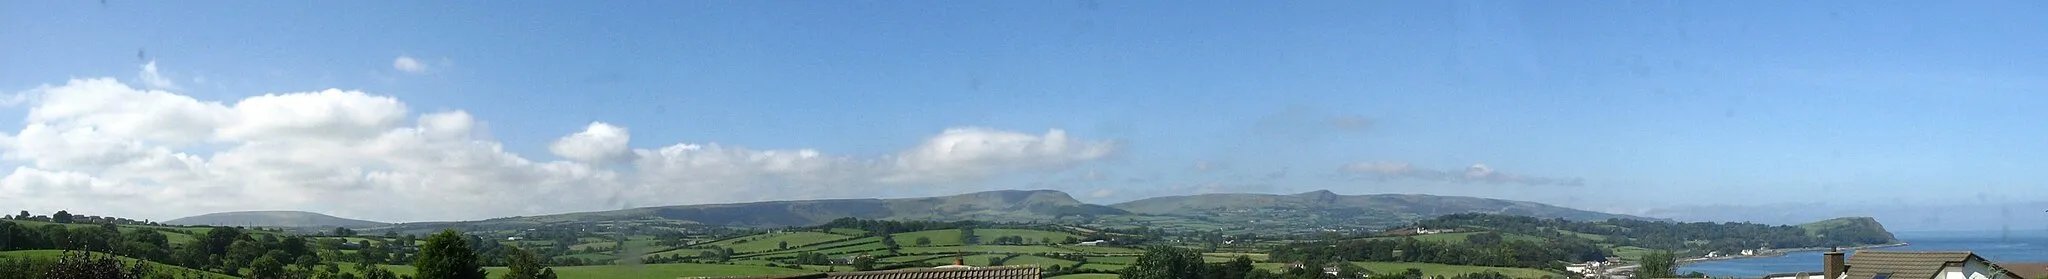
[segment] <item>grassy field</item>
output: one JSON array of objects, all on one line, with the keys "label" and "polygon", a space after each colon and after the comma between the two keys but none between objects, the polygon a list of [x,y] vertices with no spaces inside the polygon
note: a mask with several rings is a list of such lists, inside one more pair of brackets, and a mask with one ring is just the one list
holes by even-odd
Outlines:
[{"label": "grassy field", "polygon": [[1144,252],[1138,249],[1118,247],[1098,246],[1072,245],[1057,246],[1062,249],[1085,253],[1104,254],[1140,254]]},{"label": "grassy field", "polygon": [[952,246],[930,247],[901,247],[900,251],[903,253],[935,253],[954,252],[977,253],[1017,253],[1021,254],[1040,253],[1068,253],[1073,251],[1047,246],[1008,246],[986,245],[973,245],[971,246]]},{"label": "grassy field", "polygon": [[[1455,232],[1451,233],[1443,233],[1422,235],[1406,236],[1394,236],[1366,238],[1373,240],[1397,240],[1404,237],[1412,237],[1421,241],[1431,241],[1453,243],[1463,243],[1471,236],[1483,232]],[[1505,233],[1501,233],[1502,239],[1504,241],[1524,240],[1525,241],[1546,241],[1542,238],[1528,235]]]},{"label": "grassy field", "polygon": [[1644,255],[1653,251],[1653,250],[1645,248],[1633,246],[1621,246],[1611,248],[1614,252],[1615,256],[1628,260],[1638,260]]},{"label": "grassy field", "polygon": [[1005,265],[1036,265],[1042,267],[1047,267],[1056,265],[1063,266],[1071,266],[1077,262],[1067,260],[1028,255],[1024,255],[1005,260]]},{"label": "grassy field", "polygon": [[[985,243],[1000,237],[1013,236],[1022,237],[1027,244],[1042,244],[1040,240],[1049,240],[1055,243],[1063,242],[1070,237],[1078,238],[1078,236],[1070,233],[1038,230],[1012,229],[975,229],[975,236]],[[957,229],[947,229],[900,233],[892,235],[899,245],[907,247],[916,245],[916,239],[921,237],[928,238],[931,242],[930,246],[964,245],[961,239],[961,231]]]},{"label": "grassy field", "polygon": [[686,257],[696,256],[711,250],[705,249],[676,249],[672,250],[647,254],[642,257],[654,257],[658,256],[663,257],[679,256]]},{"label": "grassy field", "polygon": [[1092,262],[1078,267],[1080,269],[1090,269],[1108,271],[1114,272],[1128,267],[1128,265],[1116,264],[1108,264],[1096,263]]},{"label": "grassy field", "polygon": [[1263,253],[1203,253],[1202,256],[1206,258],[1219,258],[1224,259],[1221,261],[1228,261],[1240,256],[1244,256],[1256,261],[1267,261],[1271,255]]},{"label": "grassy field", "polygon": [[1088,257],[1088,262],[1091,264],[1107,264],[1128,265],[1134,263],[1137,257]]},{"label": "grassy field", "polygon": [[829,228],[829,233],[845,235],[852,236],[863,236],[867,234],[867,231],[865,230],[850,228]]},{"label": "grassy field", "polygon": [[[129,225],[117,225],[117,227],[123,234],[132,233],[144,229],[156,229],[166,237],[167,242],[177,246],[192,241],[196,236],[201,235],[211,228],[193,228],[173,227],[151,226]],[[50,225],[61,225],[67,229],[74,229],[84,227],[96,227],[101,226],[96,224],[60,224],[48,222],[31,221],[23,220],[6,220],[6,222],[13,222],[18,225],[37,229]],[[170,230],[170,232],[165,232],[160,230]]]},{"label": "grassy field", "polygon": [[[153,270],[161,272],[167,271],[180,273],[189,272],[200,274],[207,278],[235,278],[235,277],[214,273],[190,269],[173,265],[159,263],[155,262],[142,261]],[[62,256],[64,251],[56,250],[19,250],[17,251],[8,251],[0,252],[0,258],[11,258],[15,257],[34,258],[56,258]],[[138,261],[138,259],[123,257],[116,257],[126,265],[131,265]],[[101,254],[95,253],[96,257]]]},{"label": "grassy field", "polygon": [[1555,229],[1559,232],[1590,240],[1597,241],[1595,242],[1607,240],[1607,236],[1601,235],[1584,233],[1576,232],[1560,229]]},{"label": "grassy field", "polygon": [[793,247],[851,238],[855,236],[816,232],[786,232],[780,233],[757,235],[725,240],[709,244],[733,249],[735,253],[750,253],[776,250],[781,243],[787,242],[788,246]]},{"label": "grassy field", "polygon": [[[1421,270],[1425,278],[1441,275],[1447,277],[1458,275],[1487,271],[1498,272],[1513,278],[1541,278],[1546,276],[1562,278],[1562,276],[1557,274],[1535,269],[1479,266],[1453,265],[1426,263],[1394,262],[1352,262],[1375,274],[1396,273],[1404,272],[1406,269],[1413,268]],[[1257,268],[1275,272],[1283,272],[1284,263],[1255,263]]]},{"label": "grassy field", "polygon": [[[673,263],[667,264],[579,266],[563,267],[553,267],[559,278],[649,278],[672,279],[682,277],[754,276],[759,275],[781,275],[810,273],[814,271],[751,265]],[[380,266],[402,276],[415,274],[416,270],[412,266],[398,265],[383,265]],[[486,267],[486,269],[494,278],[508,271],[502,267]]]}]

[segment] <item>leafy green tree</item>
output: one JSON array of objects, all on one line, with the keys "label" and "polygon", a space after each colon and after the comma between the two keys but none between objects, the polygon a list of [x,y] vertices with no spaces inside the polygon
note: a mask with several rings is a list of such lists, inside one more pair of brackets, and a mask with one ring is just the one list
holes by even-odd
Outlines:
[{"label": "leafy green tree", "polygon": [[919,246],[928,246],[932,244],[931,240],[927,237],[923,237],[921,236],[915,239],[915,244]]},{"label": "leafy green tree", "polygon": [[972,227],[960,227],[961,234],[960,238],[963,244],[968,245],[974,245],[979,244],[979,240],[976,235]]},{"label": "leafy green tree", "polygon": [[249,267],[251,271],[249,278],[283,278],[286,273],[284,264],[270,255],[267,255],[257,258],[250,262]]},{"label": "leafy green tree", "polygon": [[348,228],[342,227],[336,227],[332,233],[332,235],[345,237],[356,236],[357,233],[353,230]]},{"label": "leafy green tree", "polygon": [[1216,270],[1222,278],[1233,279],[1246,278],[1252,271],[1256,269],[1251,258],[1242,255],[1222,265]]},{"label": "leafy green tree", "polygon": [[67,224],[73,222],[73,216],[66,211],[61,210],[54,213],[51,217],[53,222],[63,224]]},{"label": "leafy green tree", "polygon": [[15,219],[20,220],[27,220],[32,219],[33,216],[26,210],[21,210],[18,214],[15,218]]},{"label": "leafy green tree", "polygon": [[528,250],[520,249],[515,246],[506,248],[508,268],[508,272],[500,278],[507,279],[555,279],[555,275],[551,268],[545,266],[535,254]]},{"label": "leafy green tree", "polygon": [[1161,279],[1202,278],[1206,267],[1199,254],[1191,250],[1165,246],[1150,247],[1138,258],[1134,264],[1120,271],[1120,278],[1129,279]]},{"label": "leafy green tree", "polygon": [[1640,266],[1636,271],[1634,278],[1644,279],[1651,278],[1669,278],[1676,277],[1676,256],[1673,252],[1666,250],[1659,250],[1643,255],[1640,260]]},{"label": "leafy green tree", "polygon": [[479,259],[474,250],[469,247],[468,243],[462,235],[453,230],[445,230],[429,237],[419,251],[419,255],[415,260],[413,264],[417,271],[416,279],[483,279],[487,277],[487,272],[480,266]]},{"label": "leafy green tree", "polygon": [[788,242],[786,241],[782,241],[778,243],[778,250],[784,250],[788,249]]},{"label": "leafy green tree", "polygon": [[863,271],[874,270],[876,261],[874,257],[864,255],[855,258],[851,264],[855,269],[859,271]]}]

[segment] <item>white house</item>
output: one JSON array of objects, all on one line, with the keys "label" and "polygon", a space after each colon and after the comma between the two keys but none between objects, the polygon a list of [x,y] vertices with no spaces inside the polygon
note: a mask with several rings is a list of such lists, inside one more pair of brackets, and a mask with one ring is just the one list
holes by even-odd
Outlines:
[{"label": "white house", "polygon": [[1091,240],[1093,241],[1089,241],[1079,242],[1078,245],[1088,245],[1092,246],[1097,245],[1104,243],[1106,243],[1106,240]]},{"label": "white house", "polygon": [[1746,256],[1755,256],[1756,254],[1756,250],[1750,249],[1747,249],[1740,251],[1739,255]]}]

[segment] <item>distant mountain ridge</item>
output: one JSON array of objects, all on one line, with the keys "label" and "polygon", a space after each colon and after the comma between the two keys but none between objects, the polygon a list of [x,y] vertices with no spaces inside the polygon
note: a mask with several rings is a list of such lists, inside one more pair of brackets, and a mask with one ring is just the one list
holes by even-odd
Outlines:
[{"label": "distant mountain ridge", "polygon": [[843,218],[879,220],[1030,222],[1098,225],[1116,227],[1183,225],[1174,228],[1304,232],[1335,228],[1368,229],[1407,225],[1412,222],[1454,213],[1491,213],[1577,220],[1602,220],[1613,218],[1664,221],[1657,219],[1573,209],[1532,202],[1466,197],[1398,194],[1341,195],[1325,190],[1294,194],[1211,194],[1157,197],[1109,205],[1088,204],[1058,190],[1001,190],[932,197],[803,200],[646,207],[617,210],[499,218],[471,221],[402,223],[368,229],[429,232],[450,228],[473,230],[523,228],[547,224],[622,221],[737,227],[769,228],[814,226]]},{"label": "distant mountain ridge", "polygon": [[830,199],[648,207],[610,211],[578,213],[512,218],[535,222],[582,220],[659,219],[691,221],[708,225],[754,227],[811,226],[842,218],[947,221],[974,220],[1008,220],[1019,221],[1056,219],[1064,216],[1128,214],[1120,209],[1084,203],[1059,190],[1001,190],[935,197],[878,199]]},{"label": "distant mountain ridge", "polygon": [[1261,220],[1289,220],[1336,224],[1354,224],[1363,223],[1390,226],[1456,213],[1488,213],[1584,221],[1614,219],[1661,220],[1652,218],[1574,209],[1533,202],[1470,197],[1403,194],[1339,195],[1324,189],[1291,195],[1271,194],[1210,194],[1158,197],[1115,204],[1110,206],[1135,213],[1203,218],[1228,223],[1257,222]]},{"label": "distant mountain ridge", "polygon": [[164,222],[165,224],[178,225],[242,226],[303,228],[312,227],[341,227],[358,228],[382,226],[386,223],[337,217],[318,213],[298,211],[240,211],[238,212],[225,212],[200,215],[175,219]]}]

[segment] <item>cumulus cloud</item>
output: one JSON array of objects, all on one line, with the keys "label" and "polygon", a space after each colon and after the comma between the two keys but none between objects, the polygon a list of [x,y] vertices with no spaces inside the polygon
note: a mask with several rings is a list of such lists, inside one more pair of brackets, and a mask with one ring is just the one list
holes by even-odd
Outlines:
[{"label": "cumulus cloud", "polygon": [[0,202],[35,211],[70,210],[74,212],[158,219],[229,210],[307,210],[392,221],[449,220],[607,209],[629,204],[654,205],[748,201],[774,199],[871,196],[879,190],[905,189],[924,194],[953,191],[939,186],[1034,173],[1055,173],[1102,158],[1116,150],[1114,142],[1077,139],[1056,128],[1039,135],[983,128],[950,128],[892,155],[863,158],[834,155],[811,149],[760,150],[715,143],[676,143],[657,148],[630,149],[628,128],[597,121],[550,144],[549,151],[565,160],[536,160],[510,151],[488,134],[481,119],[459,110],[414,114],[398,99],[364,92],[336,90],[267,94],[227,102],[205,101],[169,91],[137,88],[111,79],[79,79],[26,91],[29,108],[22,130],[0,134],[0,158],[19,165],[0,179]]},{"label": "cumulus cloud", "polygon": [[427,72],[429,67],[428,65],[410,56],[401,55],[393,61],[393,68],[399,71],[411,74],[422,74]]},{"label": "cumulus cloud", "polygon": [[1359,177],[1378,179],[1411,179],[1460,183],[1516,184],[1534,185],[1581,186],[1585,183],[1582,178],[1573,177],[1567,178],[1536,176],[1499,172],[1484,164],[1473,164],[1460,171],[1439,170],[1414,167],[1404,162],[1359,162],[1344,165],[1339,169],[1343,173]]},{"label": "cumulus cloud", "polygon": [[180,89],[178,85],[171,79],[160,73],[154,60],[152,60],[141,66],[141,69],[138,75],[139,80],[145,85],[153,89],[174,90]]},{"label": "cumulus cloud", "polygon": [[631,154],[628,149],[629,133],[625,128],[611,125],[603,122],[593,122],[587,126],[584,131],[562,137],[549,146],[549,150],[556,155],[573,160],[589,163],[599,163],[616,161],[622,159]]},{"label": "cumulus cloud", "polygon": [[1063,169],[1078,163],[1100,159],[1110,154],[1116,145],[1106,141],[1086,141],[1069,137],[1063,130],[1053,129],[1041,135],[1036,135],[983,128],[954,128],[928,139],[918,146],[898,154],[893,161],[894,172],[887,180],[899,182],[912,181],[946,181],[1004,171],[1027,170]]}]

